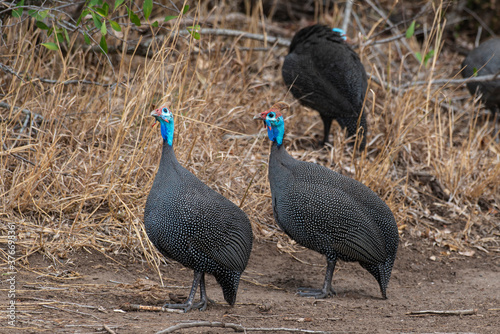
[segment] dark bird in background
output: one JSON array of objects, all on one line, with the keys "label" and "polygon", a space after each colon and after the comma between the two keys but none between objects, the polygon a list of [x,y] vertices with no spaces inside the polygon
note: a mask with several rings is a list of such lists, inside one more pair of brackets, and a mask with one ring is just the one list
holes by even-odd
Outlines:
[{"label": "dark bird in background", "polygon": [[462,74],[464,78],[468,78],[474,76],[477,72],[477,76],[482,76],[494,74],[499,74],[499,79],[497,80],[484,82],[470,82],[466,84],[471,95],[477,94],[481,94],[481,100],[489,110],[490,109],[497,117],[500,110],[500,38],[494,38],[484,42],[470,52],[463,62],[462,65],[463,69]]},{"label": "dark bird in background", "polygon": [[[205,288],[205,273],[212,274],[222,288],[224,298],[230,305],[234,305],[240,277],[246,266],[251,252],[253,236],[250,222],[247,216],[240,208],[224,197],[207,186],[188,170],[181,166],[177,160],[172,146],[174,130],[174,120],[171,111],[166,107],[162,107],[150,113],[160,122],[163,141],[163,148],[159,168],[146,202],[144,220],[147,235],[156,248],[166,257],[179,262],[183,265],[194,270],[194,279],[187,302],[179,304],[167,304],[163,307],[182,309],[186,312],[193,308],[206,309],[208,300]],[[193,302],[198,285],[200,286],[200,302]]]},{"label": "dark bird in background", "polygon": [[288,154],[283,144],[284,128],[283,112],[289,108],[285,102],[278,102],[270,109],[254,117],[264,120],[272,145],[270,154],[268,175],[271,189],[273,211],[276,222],[291,238],[301,245],[326,256],[327,266],[324,282],[322,289],[300,289],[298,295],[324,298],[335,293],[331,285],[333,274],[337,260],[358,262],[378,281],[383,298],[387,298],[386,291],[395,259],[399,241],[398,228],[394,217],[387,204],[371,190],[360,182],[337,173],[318,164],[296,160]]},{"label": "dark bird in background", "polygon": [[367,85],[367,75],[359,57],[345,41],[340,29],[333,30],[327,26],[319,25],[314,25],[300,30],[294,36],[282,68],[282,75],[285,83],[295,98],[303,105],[319,112],[324,125],[324,136],[322,144],[329,142],[329,134],[332,121],[336,120],[342,128],[346,128],[348,137],[356,135],[359,121],[360,131],[359,148],[364,149],[366,142],[367,125],[366,116],[362,111]]}]

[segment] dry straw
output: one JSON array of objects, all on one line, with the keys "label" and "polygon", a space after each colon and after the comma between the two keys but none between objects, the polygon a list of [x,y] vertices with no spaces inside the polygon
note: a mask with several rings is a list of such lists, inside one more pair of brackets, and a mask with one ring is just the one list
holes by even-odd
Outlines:
[{"label": "dry straw", "polygon": [[[247,39],[203,35],[200,41],[175,34],[182,27],[179,20],[167,33],[161,44],[151,43],[152,58],[125,54],[111,56],[113,69],[104,57],[82,49],[74,36],[71,52],[66,54],[46,50],[35,43],[41,32],[27,22],[16,24],[5,30],[2,63],[17,72],[19,77],[2,70],[1,102],[0,207],[2,221],[16,223],[19,264],[27,265],[31,253],[40,252],[58,259],[67,257],[67,253],[83,247],[107,254],[124,253],[142,257],[157,267],[161,259],[150,245],[143,228],[143,208],[159,162],[162,140],[149,111],[165,103],[174,111],[176,124],[175,147],[179,161],[207,184],[241,206],[251,219],[256,237],[288,243],[274,223],[267,174],[268,141],[253,117],[280,99],[292,103],[290,114],[286,115],[287,145],[295,158],[316,162],[360,180],[380,195],[393,210],[403,236],[413,234],[425,236],[452,251],[499,251],[500,147],[495,140],[494,128],[479,104],[462,87],[425,85],[401,89],[397,87],[412,81],[450,78],[459,71],[459,57],[443,48],[443,17],[440,7],[430,8],[424,17],[430,29],[421,45],[414,39],[364,47],[362,39],[358,50],[368,73],[377,81],[391,84],[391,89],[370,81],[366,102],[369,124],[367,151],[355,156],[337,126],[333,128],[333,146],[322,150],[315,147],[321,132],[321,122],[317,113],[300,106],[286,90],[280,76],[280,66],[287,49]],[[260,7],[252,13],[248,25],[224,21],[229,9],[219,7],[211,13],[214,28],[231,28],[264,35],[263,26],[292,33],[263,18]],[[367,39],[382,29],[383,21],[373,22],[369,17],[359,16],[357,31],[365,31]],[[412,57],[417,52],[425,54],[433,49],[434,55],[425,66]],[[335,6],[332,17],[324,12],[320,19],[326,23],[338,22],[341,12]],[[71,78],[113,85],[109,87],[90,84],[62,84]],[[202,5],[193,20],[209,18],[208,10]],[[2,243],[6,242],[7,228],[1,223]],[[43,82],[35,78],[53,79],[55,84]],[[263,51],[250,51],[254,47],[268,47]],[[132,38],[133,32],[127,31],[124,38]]]}]

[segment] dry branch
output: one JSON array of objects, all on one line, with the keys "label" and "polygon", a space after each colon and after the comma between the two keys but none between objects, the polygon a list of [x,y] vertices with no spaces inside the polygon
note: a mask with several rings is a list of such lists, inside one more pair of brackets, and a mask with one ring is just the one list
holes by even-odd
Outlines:
[{"label": "dry branch", "polygon": [[40,305],[43,307],[69,313],[82,315],[83,316],[88,317],[88,316],[92,317],[97,320],[102,320],[96,316],[89,313],[82,312],[73,310],[62,309],[58,307],[46,305]]},{"label": "dry branch", "polygon": [[157,312],[161,312],[180,313],[184,313],[184,311],[179,309],[174,309],[166,308],[159,306],[142,305],[136,304],[125,303],[120,306],[120,310],[121,309],[125,311],[140,311]]},{"label": "dry branch", "polygon": [[[34,78],[29,78],[29,83],[39,81],[44,83],[55,84],[69,85],[74,84],[80,84],[95,85],[105,87],[109,87],[114,88],[118,83],[108,84],[100,83],[82,79],[67,80],[63,81],[49,79],[32,77]],[[17,72],[13,69],[1,63],[0,64],[0,68],[6,72],[14,75],[24,82],[27,82],[22,77],[26,75]]]},{"label": "dry branch", "polygon": [[86,305],[77,303],[60,301],[55,300],[45,299],[34,297],[27,297],[23,298],[23,299],[40,301],[46,303],[55,303],[71,305],[79,307],[94,309],[98,309],[98,307],[90,305]]},{"label": "dry branch", "polygon": [[103,329],[109,333],[110,334],[115,334],[117,333],[108,326],[109,325],[104,324],[103,327]]},{"label": "dry branch", "polygon": [[[244,31],[229,29],[202,28],[199,32],[203,35],[222,36],[243,38],[255,40],[287,47],[290,45],[290,41],[288,39],[284,39],[279,37],[267,36],[260,34],[249,33]],[[179,31],[179,35],[184,36],[191,34],[187,31]]]},{"label": "dry branch", "polygon": [[498,73],[489,75],[473,77],[461,79],[439,79],[430,81],[421,81],[409,82],[399,87],[400,89],[404,89],[410,87],[421,85],[447,85],[451,84],[458,85],[465,83],[484,82],[493,81],[499,79],[500,72]]},{"label": "dry branch", "polygon": [[467,315],[472,315],[477,314],[478,309],[468,309],[466,310],[430,310],[416,311],[408,312],[407,315],[412,315],[416,316],[423,315],[447,315],[445,316],[452,315],[460,315],[458,316]]},{"label": "dry branch", "polygon": [[16,106],[12,106],[4,102],[0,102],[0,108],[10,109],[14,108],[14,110],[19,110],[25,114],[32,116],[34,118],[39,118],[43,120],[43,117],[39,114],[33,112],[28,109],[21,108]]},{"label": "dry branch", "polygon": [[156,333],[159,334],[172,333],[180,329],[199,327],[209,327],[228,328],[232,329],[236,332],[263,331],[261,332],[270,331],[280,331],[300,333],[325,334],[331,332],[291,328],[286,328],[282,327],[278,328],[246,328],[239,324],[218,322],[202,321],[196,321],[194,322],[181,323],[167,328]]}]

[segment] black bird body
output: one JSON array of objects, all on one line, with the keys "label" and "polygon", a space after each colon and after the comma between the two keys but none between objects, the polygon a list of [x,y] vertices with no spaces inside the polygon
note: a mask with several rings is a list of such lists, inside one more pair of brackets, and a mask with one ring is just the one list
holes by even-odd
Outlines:
[{"label": "black bird body", "polygon": [[[279,140],[273,140],[269,161],[269,170],[268,175],[271,189],[274,217],[279,226],[294,240],[304,246],[326,256],[328,265],[323,290],[300,294],[322,298],[335,293],[331,287],[331,280],[337,259],[358,262],[377,279],[383,297],[386,298],[386,291],[397,252],[399,237],[397,225],[393,215],[387,204],[371,190],[360,182],[337,173],[325,167],[313,163],[300,161],[289,155]],[[280,113],[280,108],[277,103],[270,110],[260,114],[260,118],[270,120],[266,115],[274,113],[274,120]],[[276,126],[271,120],[267,125],[270,131]]]},{"label": "black bird body", "polygon": [[318,111],[323,121],[324,127],[324,143],[328,142],[331,121],[336,120],[342,128],[346,128],[348,136],[356,135],[358,119],[363,130],[363,136],[360,143],[360,148],[365,147],[367,130],[366,115],[362,111],[367,85],[367,74],[358,56],[345,42],[341,35],[330,28],[322,25],[314,25],[300,30],[295,34],[282,67],[282,74],[285,84],[289,87],[292,94],[303,105]]},{"label": "black bird body", "polygon": [[[208,273],[213,275],[222,288],[225,300],[231,305],[235,304],[236,295],[241,274],[247,265],[252,246],[253,235],[250,222],[246,214],[233,203],[203,183],[189,171],[180,165],[176,158],[173,147],[164,141],[160,165],[146,203],[144,220],[147,234],[153,244],[164,256],[179,262],[183,265],[194,270],[195,276],[191,293],[187,303],[179,306],[187,311],[194,306],[204,309],[206,305],[206,300],[204,281],[204,274]],[[202,301],[200,305],[188,305],[192,300],[199,282]],[[174,304],[165,307],[178,307]]]},{"label": "black bird body", "polygon": [[[498,74],[500,71],[500,38],[494,38],[486,41],[481,44],[476,48],[471,51],[465,59],[462,64],[463,69],[462,74],[464,78],[472,77],[477,70],[477,76],[483,76],[493,74]],[[483,101],[486,107],[494,112],[498,112],[500,108],[500,79],[498,80],[483,82],[471,82],[467,83],[468,89],[472,96],[477,92],[482,94],[481,100]]]},{"label": "black bird body", "polygon": [[349,262],[357,261],[375,277],[379,283],[384,298],[394,262],[399,240],[397,225],[390,209],[377,195],[366,186],[355,180],[337,173],[325,167],[312,163],[299,161],[290,156],[283,146],[273,143],[269,161],[269,177],[272,195],[274,217],[279,226],[294,240],[303,246],[326,256],[328,262],[334,265],[337,259]]}]

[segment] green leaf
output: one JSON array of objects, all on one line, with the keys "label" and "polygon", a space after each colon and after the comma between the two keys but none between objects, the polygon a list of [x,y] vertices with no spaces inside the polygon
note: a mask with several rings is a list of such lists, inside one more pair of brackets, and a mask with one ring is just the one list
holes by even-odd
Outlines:
[{"label": "green leaf", "polygon": [[110,20],[109,21],[109,22],[113,30],[117,31],[121,31],[121,27],[116,21]]},{"label": "green leaf", "polygon": [[63,29],[64,35],[68,44],[70,43],[70,40],[69,35],[66,29],[64,27]]},{"label": "green leaf", "polygon": [[79,25],[84,17],[88,15],[89,14],[89,10],[88,9],[84,9],[80,15],[77,21],[77,25]]},{"label": "green leaf", "polygon": [[199,40],[201,37],[199,33],[199,32],[201,29],[200,25],[194,25],[196,26],[191,26],[187,27],[188,32],[189,32],[194,39]]},{"label": "green leaf", "polygon": [[106,18],[107,17],[109,12],[109,5],[106,3],[104,3],[102,8],[103,8]]},{"label": "green leaf", "polygon": [[102,23],[101,19],[95,12],[91,12],[92,17],[96,28],[101,29],[102,25]]},{"label": "green leaf", "polygon": [[28,9],[28,15],[34,18],[38,21],[44,20],[43,19],[40,14],[39,14],[37,10],[30,9],[29,11]]},{"label": "green leaf", "polygon": [[47,32],[48,37],[50,37],[54,30],[54,29],[52,26]]},{"label": "green leaf", "polygon": [[100,42],[99,46],[100,45],[102,50],[100,50],[104,52],[103,53],[107,54],[108,52],[108,48],[105,36],[103,35],[101,38]]},{"label": "green leaf", "polygon": [[179,16],[166,16],[164,20],[166,22],[173,19],[177,18]]},{"label": "green leaf", "polygon": [[35,24],[38,28],[44,30],[48,30],[50,29],[44,22],[40,21],[36,21]]},{"label": "green leaf", "polygon": [[114,10],[115,10],[126,0],[115,0]]},{"label": "green leaf", "polygon": [[158,21],[156,21],[152,23],[151,26],[154,27],[158,27],[159,25]]},{"label": "green leaf", "polygon": [[84,40],[87,45],[90,45],[91,44],[91,40],[87,33],[84,32]]},{"label": "green leaf", "polygon": [[41,45],[43,45],[45,47],[50,50],[59,50],[59,48],[57,44],[55,43],[50,42],[46,43],[42,43]]},{"label": "green leaf", "polygon": [[152,10],[153,6],[153,4],[152,0],[144,0],[143,7],[143,11],[145,19],[148,20],[150,15],[151,15]]},{"label": "green leaf", "polygon": [[424,65],[427,65],[428,61],[432,58],[434,54],[434,50],[430,50],[426,55],[424,59]]},{"label": "green leaf", "polygon": [[477,77],[478,72],[478,68],[474,67],[473,70],[473,77]]},{"label": "green leaf", "polygon": [[95,7],[95,11],[98,12],[96,13],[103,17],[106,17],[107,16],[106,12],[104,8],[101,8],[97,7],[96,9]]},{"label": "green leaf", "polygon": [[409,27],[406,32],[406,37],[407,39],[411,38],[414,34],[415,28],[415,21],[412,21],[411,25]]},{"label": "green leaf", "polygon": [[190,6],[189,5],[185,5],[182,10],[182,14],[186,14],[189,10]]},{"label": "green leaf", "polygon": [[16,9],[12,10],[12,16],[16,18],[18,18],[22,16],[24,8],[18,8],[24,5],[24,0],[22,0],[17,4],[16,5]]},{"label": "green leaf", "polygon": [[133,23],[137,26],[139,26],[141,25],[139,17],[131,10],[128,8],[127,7],[128,13],[128,15],[132,23]]},{"label": "green leaf", "polygon": [[97,6],[101,6],[103,2],[102,0],[91,0],[88,6],[91,7]]},{"label": "green leaf", "polygon": [[56,33],[56,38],[59,43],[63,43],[64,41],[64,37],[62,33]]},{"label": "green leaf", "polygon": [[415,56],[419,62],[422,62],[422,57],[420,52],[416,52],[415,55]]},{"label": "green leaf", "polygon": [[43,19],[44,19],[48,16],[49,12],[48,8],[47,10],[41,11],[39,13],[42,18]]},{"label": "green leaf", "polygon": [[101,27],[101,35],[104,36],[107,34],[106,22],[104,21]]}]

